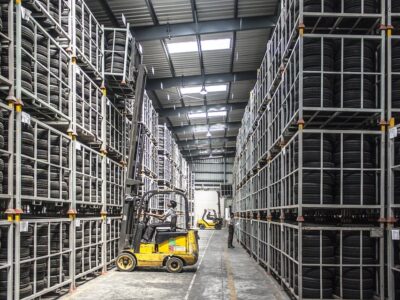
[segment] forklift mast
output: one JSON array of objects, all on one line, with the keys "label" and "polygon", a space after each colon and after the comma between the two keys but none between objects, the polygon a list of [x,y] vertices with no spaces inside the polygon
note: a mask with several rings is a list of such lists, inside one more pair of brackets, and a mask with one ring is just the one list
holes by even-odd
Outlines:
[{"label": "forklift mast", "polygon": [[136,83],[135,98],[133,109],[133,114],[131,127],[129,137],[129,147],[127,168],[125,182],[123,207],[120,236],[118,247],[119,253],[124,249],[128,247],[132,244],[138,228],[137,224],[139,223],[140,215],[136,215],[136,203],[138,199],[134,197],[138,195],[141,182],[138,175],[141,168],[141,165],[143,153],[143,126],[139,124],[140,120],[147,77],[147,71],[144,65],[139,65]]}]

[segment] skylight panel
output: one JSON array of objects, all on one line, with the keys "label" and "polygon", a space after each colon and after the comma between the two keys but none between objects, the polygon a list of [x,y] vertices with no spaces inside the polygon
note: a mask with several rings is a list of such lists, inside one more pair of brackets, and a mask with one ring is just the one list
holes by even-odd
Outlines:
[{"label": "skylight panel", "polygon": [[[202,51],[225,50],[230,49],[231,47],[231,39],[229,38],[227,39],[219,39],[207,40],[201,41],[201,45]],[[167,44],[168,50],[170,54],[181,53],[196,52],[198,51],[198,47],[197,42],[193,41],[194,42],[185,42],[171,43]]]}]

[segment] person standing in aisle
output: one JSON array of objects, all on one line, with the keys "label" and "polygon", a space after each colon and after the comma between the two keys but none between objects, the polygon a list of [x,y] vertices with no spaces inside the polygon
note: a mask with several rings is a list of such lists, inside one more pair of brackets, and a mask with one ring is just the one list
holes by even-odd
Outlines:
[{"label": "person standing in aisle", "polygon": [[235,214],[231,213],[228,227],[228,248],[235,248],[232,243],[233,243],[234,229],[234,215]]}]

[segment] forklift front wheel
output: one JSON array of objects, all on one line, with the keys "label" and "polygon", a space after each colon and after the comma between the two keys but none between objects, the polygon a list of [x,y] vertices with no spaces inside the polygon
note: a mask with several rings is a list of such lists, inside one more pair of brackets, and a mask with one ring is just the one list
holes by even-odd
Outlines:
[{"label": "forklift front wheel", "polygon": [[136,259],[133,254],[128,253],[124,252],[126,253],[121,253],[117,258],[117,267],[119,271],[126,272],[130,272],[134,270],[136,266]]},{"label": "forklift front wheel", "polygon": [[168,272],[173,273],[178,273],[182,272],[183,268],[183,264],[184,266],[182,259],[181,259],[177,257],[172,257],[168,259],[166,263],[166,267],[168,271]]}]

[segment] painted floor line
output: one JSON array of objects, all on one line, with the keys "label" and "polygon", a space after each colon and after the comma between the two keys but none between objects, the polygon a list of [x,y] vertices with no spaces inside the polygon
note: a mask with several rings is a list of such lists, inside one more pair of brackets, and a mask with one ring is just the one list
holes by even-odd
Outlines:
[{"label": "painted floor line", "polygon": [[199,271],[201,265],[204,257],[209,246],[211,240],[215,232],[216,231],[213,231],[208,241],[205,250],[204,248],[204,252],[200,259],[199,263],[196,269],[196,271],[193,276],[187,292],[185,297],[184,300],[188,300],[189,298],[190,293],[194,283],[195,279],[197,275],[197,271]]}]

